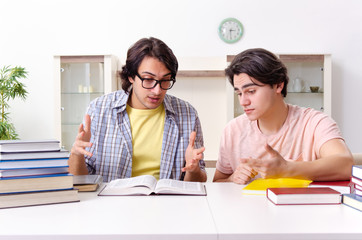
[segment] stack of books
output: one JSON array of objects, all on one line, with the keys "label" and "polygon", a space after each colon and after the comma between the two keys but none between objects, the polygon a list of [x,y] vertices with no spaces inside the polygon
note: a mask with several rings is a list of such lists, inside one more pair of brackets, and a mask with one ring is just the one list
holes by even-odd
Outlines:
[{"label": "stack of books", "polygon": [[57,203],[74,202],[79,201],[78,193],[77,189],[73,189],[73,177],[68,171],[68,164],[69,152],[60,149],[60,145],[59,141],[53,140],[30,141],[12,140],[2,140],[0,143],[0,208],[5,208],[27,206],[50,204]]},{"label": "stack of books", "polygon": [[351,194],[343,194],[342,202],[346,205],[356,209],[362,211],[362,165],[354,165],[352,168],[352,173],[351,182],[354,184],[353,189]]}]

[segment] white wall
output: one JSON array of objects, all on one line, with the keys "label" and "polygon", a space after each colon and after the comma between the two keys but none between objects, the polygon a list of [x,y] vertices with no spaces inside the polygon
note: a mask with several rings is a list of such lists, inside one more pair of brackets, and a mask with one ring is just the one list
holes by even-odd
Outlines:
[{"label": "white wall", "polygon": [[[0,0],[0,65],[21,65],[30,72],[26,83],[29,95],[25,103],[19,100],[12,102],[11,116],[21,138],[25,139],[54,137],[53,60],[53,55],[77,54],[114,54],[124,60],[128,47],[141,37],[153,36],[162,39],[172,48],[177,57],[218,57],[230,54],[236,54],[245,49],[253,47],[262,47],[277,53],[332,53],[333,69],[333,116],[339,125],[350,147],[353,152],[362,152],[362,144],[360,138],[362,134],[362,93],[362,73],[360,69],[362,65],[362,30],[360,26],[362,19],[362,1],[358,0],[185,0],[134,0],[130,1],[108,0]],[[245,30],[244,36],[238,43],[230,45],[222,42],[217,35],[218,24],[226,17],[236,17],[243,23]]]}]

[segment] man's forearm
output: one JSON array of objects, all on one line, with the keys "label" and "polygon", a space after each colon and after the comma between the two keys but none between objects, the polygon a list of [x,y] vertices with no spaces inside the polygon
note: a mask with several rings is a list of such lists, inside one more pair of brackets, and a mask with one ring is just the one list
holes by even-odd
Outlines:
[{"label": "man's forearm", "polygon": [[68,161],[69,168],[69,172],[74,175],[86,175],[88,174],[88,170],[83,156],[72,154],[71,154]]},{"label": "man's forearm", "polygon": [[186,172],[185,176],[184,181],[188,181],[201,182],[206,182],[207,178],[207,176],[205,170],[201,170],[199,167],[198,171],[192,172],[186,171]]},{"label": "man's forearm", "polygon": [[289,162],[287,167],[283,175],[286,177],[301,177],[316,181],[328,181],[345,180],[349,180],[351,173],[351,169],[353,164],[353,160],[350,156],[343,154],[336,155],[330,156],[313,161],[309,162]]}]

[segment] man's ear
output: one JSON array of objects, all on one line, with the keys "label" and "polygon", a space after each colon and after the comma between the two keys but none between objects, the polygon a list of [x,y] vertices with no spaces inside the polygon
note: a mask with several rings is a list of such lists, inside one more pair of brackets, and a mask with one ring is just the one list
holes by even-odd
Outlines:
[{"label": "man's ear", "polygon": [[130,83],[134,83],[135,80],[133,79],[135,78],[129,77],[128,78]]},{"label": "man's ear", "polygon": [[284,87],[284,82],[282,82],[277,84],[276,83],[276,87],[277,93],[281,93]]}]

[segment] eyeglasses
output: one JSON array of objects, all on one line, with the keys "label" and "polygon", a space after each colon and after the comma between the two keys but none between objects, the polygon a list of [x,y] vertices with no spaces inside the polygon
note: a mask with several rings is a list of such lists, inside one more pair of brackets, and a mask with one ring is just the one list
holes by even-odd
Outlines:
[{"label": "eyeglasses", "polygon": [[176,80],[175,78],[171,78],[170,80],[157,80],[150,78],[142,78],[137,72],[136,75],[142,82],[142,87],[146,89],[153,89],[158,84],[159,84],[161,89],[166,90],[168,90],[172,88]]}]

